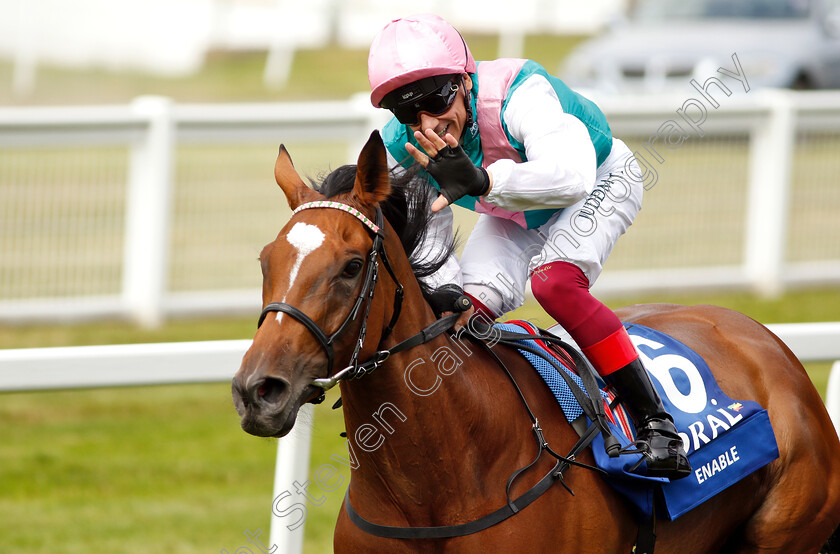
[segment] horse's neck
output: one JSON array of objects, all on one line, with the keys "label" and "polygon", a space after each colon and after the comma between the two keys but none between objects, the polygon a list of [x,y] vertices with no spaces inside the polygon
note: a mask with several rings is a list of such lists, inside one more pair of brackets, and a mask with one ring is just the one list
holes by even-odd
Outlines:
[{"label": "horse's neck", "polygon": [[[443,491],[472,486],[476,475],[482,475],[506,449],[519,447],[517,440],[531,441],[527,433],[519,433],[512,437],[510,431],[502,429],[507,416],[499,404],[510,406],[515,402],[513,388],[479,344],[474,341],[445,334],[429,342],[393,356],[381,367],[363,379],[341,383],[349,447],[354,460],[353,482],[382,502],[391,503],[433,501]],[[407,291],[405,309],[389,343],[396,343],[413,335],[434,320],[421,296],[411,298]],[[448,483],[445,487],[428,487],[429,478]],[[533,456],[532,444],[522,448]]]}]

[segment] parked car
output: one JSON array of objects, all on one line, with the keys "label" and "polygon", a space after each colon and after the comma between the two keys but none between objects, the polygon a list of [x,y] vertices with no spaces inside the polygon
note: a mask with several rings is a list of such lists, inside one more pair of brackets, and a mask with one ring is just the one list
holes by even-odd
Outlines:
[{"label": "parked car", "polygon": [[737,56],[751,88],[776,87],[803,89],[840,88],[840,0],[639,0],[624,20],[612,24],[606,33],[584,42],[569,55],[559,73],[570,86],[604,93],[659,92],[685,89],[693,77],[702,83],[720,67],[734,70],[733,54]]}]

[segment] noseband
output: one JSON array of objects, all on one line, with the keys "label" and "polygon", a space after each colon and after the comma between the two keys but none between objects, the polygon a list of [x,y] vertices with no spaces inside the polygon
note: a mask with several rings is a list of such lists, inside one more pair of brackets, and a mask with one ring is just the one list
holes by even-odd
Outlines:
[{"label": "noseband", "polygon": [[[384,219],[381,209],[377,206],[375,223],[356,209],[346,204],[330,201],[316,201],[300,205],[293,211],[292,216],[303,210],[318,208],[338,209],[354,216],[373,234],[373,244],[368,255],[367,268],[364,282],[352,308],[343,322],[336,331],[329,335],[323,331],[319,325],[299,309],[287,303],[281,302],[271,302],[264,307],[260,315],[258,323],[258,329],[270,312],[284,312],[301,323],[311,332],[327,355],[328,361],[327,379],[314,379],[312,384],[326,391],[342,379],[360,376],[358,356],[365,341],[367,322],[378,276],[379,256],[396,286],[393,315],[380,340],[384,339],[390,334],[399,318],[403,296],[403,287],[394,273],[384,248]],[[358,316],[366,298],[367,302],[358,338],[348,366],[332,376],[335,355],[333,343]],[[322,401],[324,397],[323,393],[314,403]]]}]

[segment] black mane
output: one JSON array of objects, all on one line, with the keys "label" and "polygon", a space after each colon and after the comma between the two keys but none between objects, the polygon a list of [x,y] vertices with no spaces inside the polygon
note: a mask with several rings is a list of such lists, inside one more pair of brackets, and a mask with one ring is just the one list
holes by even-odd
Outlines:
[{"label": "black mane", "polygon": [[[460,287],[448,284],[435,290],[425,284],[422,279],[436,273],[445,263],[456,247],[455,240],[445,246],[440,255],[432,259],[418,260],[418,250],[424,239],[431,220],[432,213],[430,209],[434,197],[429,195],[427,183],[416,175],[416,171],[409,170],[398,173],[391,171],[391,194],[381,205],[384,216],[399,235],[400,241],[409,258],[414,275],[418,278],[424,297],[438,316],[444,311],[450,311],[456,298],[463,293]],[[328,174],[319,185],[313,182],[313,186],[328,198],[352,191],[355,179],[356,165],[351,164],[342,166]]]}]

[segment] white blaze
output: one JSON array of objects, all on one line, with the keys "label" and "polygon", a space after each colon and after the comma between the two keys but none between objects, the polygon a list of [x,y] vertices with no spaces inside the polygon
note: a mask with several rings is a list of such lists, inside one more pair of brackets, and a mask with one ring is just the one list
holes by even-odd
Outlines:
[{"label": "white blaze", "polygon": [[[325,237],[324,233],[316,226],[301,222],[297,222],[285,237],[285,238],[297,251],[295,262],[290,274],[289,281],[289,290],[291,290],[303,261],[311,253],[323,244]],[[276,320],[279,324],[283,314],[279,313]],[[283,301],[284,303],[286,298],[284,295]]]}]

